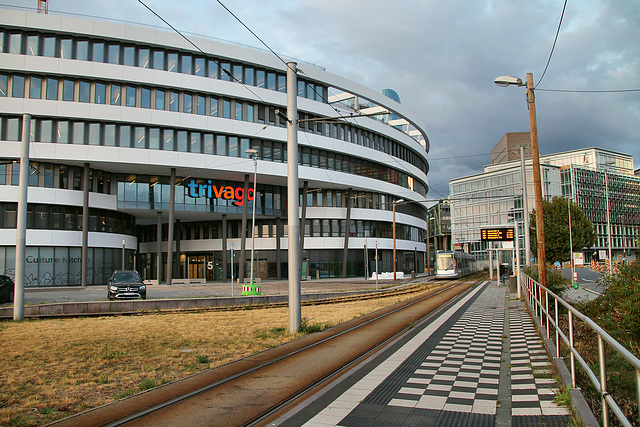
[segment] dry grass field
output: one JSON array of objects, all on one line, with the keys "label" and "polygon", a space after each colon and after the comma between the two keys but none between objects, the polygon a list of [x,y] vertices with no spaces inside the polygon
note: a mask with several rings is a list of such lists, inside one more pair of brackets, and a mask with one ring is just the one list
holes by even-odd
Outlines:
[{"label": "dry grass field", "polygon": [[[288,308],[269,308],[263,309],[218,312],[208,311],[194,313],[44,320],[33,320],[21,322],[0,322],[0,426],[31,426],[40,425],[189,375],[280,344],[301,335],[288,333]],[[361,301],[303,307],[302,313],[304,325],[332,326],[417,295],[412,294]]]}]

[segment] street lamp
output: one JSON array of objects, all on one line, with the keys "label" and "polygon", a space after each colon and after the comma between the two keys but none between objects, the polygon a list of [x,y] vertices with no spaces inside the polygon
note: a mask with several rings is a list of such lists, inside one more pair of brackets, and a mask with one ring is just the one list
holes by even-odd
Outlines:
[{"label": "street lamp", "polygon": [[393,279],[395,282],[396,278],[397,265],[396,258],[396,215],[395,217],[396,209],[396,205],[400,203],[404,202],[404,199],[400,199],[392,202],[393,222],[392,232],[393,242],[393,264],[394,272]]},{"label": "street lamp", "polygon": [[[257,291],[254,285],[254,259],[255,237],[255,227],[256,205],[256,191],[257,169],[257,150],[253,149],[246,149],[245,153],[253,157],[254,163],[253,197],[252,226],[251,232],[252,236],[251,258],[250,281],[250,288],[248,292],[243,290],[243,295],[259,295],[261,291]],[[249,197],[245,196],[247,199]]]},{"label": "street lamp", "polygon": [[[533,77],[532,73],[527,73],[526,88],[530,122],[530,130],[532,154],[534,183],[536,211],[536,226],[538,245],[538,263],[539,281],[542,286],[546,286],[546,265],[545,242],[541,180],[537,130],[537,125],[533,81]],[[497,85],[502,86],[516,85],[519,86],[526,86],[520,78],[508,76],[499,76],[494,81]]]},{"label": "street lamp", "polygon": [[614,165],[616,161],[607,161],[604,163],[605,167],[605,180],[606,200],[607,222],[608,247],[609,269],[609,275],[612,275],[612,264],[613,262],[612,255],[611,226],[610,217],[610,204],[609,200],[608,177],[608,170],[607,165]]}]

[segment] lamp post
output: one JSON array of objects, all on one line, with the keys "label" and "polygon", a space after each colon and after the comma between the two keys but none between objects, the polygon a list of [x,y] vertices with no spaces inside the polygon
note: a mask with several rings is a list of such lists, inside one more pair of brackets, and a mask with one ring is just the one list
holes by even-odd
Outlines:
[{"label": "lamp post", "polygon": [[610,204],[609,200],[608,177],[608,170],[607,165],[615,164],[615,161],[607,161],[603,164],[605,165],[605,179],[606,201],[607,223],[608,249],[609,267],[609,275],[612,275],[612,264],[613,262],[612,255],[611,226],[610,217]]},{"label": "lamp post", "polygon": [[397,204],[404,202],[404,199],[400,199],[392,202],[393,222],[392,232],[393,242],[393,279],[395,282],[396,278],[397,265],[396,256],[396,216],[395,216]]},{"label": "lamp post", "polygon": [[530,122],[530,131],[532,150],[533,170],[536,212],[536,227],[538,246],[538,265],[539,281],[542,286],[546,286],[546,265],[545,242],[544,224],[543,215],[543,205],[539,155],[535,103],[535,99],[532,73],[528,73],[525,85],[520,78],[508,76],[502,76],[498,77],[493,81],[500,86],[507,86],[511,85],[526,86],[527,90],[527,98]]},{"label": "lamp post", "polygon": [[256,204],[256,190],[257,168],[257,150],[253,149],[246,149],[245,153],[253,157],[254,163],[253,197],[252,222],[251,235],[252,233],[251,240],[252,244],[251,249],[251,257],[250,280],[250,287],[248,291],[243,290],[242,295],[259,295],[260,291],[255,289],[254,282],[254,258],[255,236],[255,226]]}]

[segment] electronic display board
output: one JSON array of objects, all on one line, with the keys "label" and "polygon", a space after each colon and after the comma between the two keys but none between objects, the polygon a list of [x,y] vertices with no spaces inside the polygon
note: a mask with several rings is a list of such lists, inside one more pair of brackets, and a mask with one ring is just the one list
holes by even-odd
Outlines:
[{"label": "electronic display board", "polygon": [[481,229],[481,241],[510,241],[514,240],[514,229],[507,227],[496,227],[494,228]]}]

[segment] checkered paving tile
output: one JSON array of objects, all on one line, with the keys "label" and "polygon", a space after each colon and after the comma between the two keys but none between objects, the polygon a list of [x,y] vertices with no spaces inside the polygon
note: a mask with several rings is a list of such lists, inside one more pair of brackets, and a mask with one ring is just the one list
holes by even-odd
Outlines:
[{"label": "checkered paving tile", "polygon": [[[522,302],[507,298],[506,289],[491,283],[477,288],[466,298],[444,313],[347,390],[321,410],[301,424],[312,426],[323,425],[354,427],[376,425],[401,426],[417,425],[432,426],[493,426],[498,412],[498,398],[501,381],[510,384],[511,402],[501,402],[501,414],[505,407],[509,409],[512,426],[568,426],[568,410],[553,403],[557,389],[548,356],[530,317]],[[503,345],[507,319],[509,323],[509,346]],[[503,352],[509,352],[511,362],[508,368],[503,359]],[[508,377],[503,369],[510,370]]]},{"label": "checkered paving tile", "polygon": [[504,322],[505,304],[504,291],[493,286],[487,288],[483,293],[454,324],[389,403],[389,405],[427,409],[485,414],[496,414]]},{"label": "checkered paving tile", "polygon": [[568,416],[569,412],[566,408],[558,405],[553,402],[558,389],[553,373],[550,361],[540,337],[528,313],[524,311],[523,302],[511,301],[509,310],[511,334],[510,338],[511,366],[512,412],[512,416]]}]

